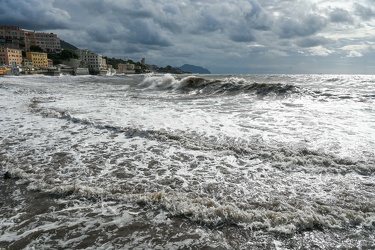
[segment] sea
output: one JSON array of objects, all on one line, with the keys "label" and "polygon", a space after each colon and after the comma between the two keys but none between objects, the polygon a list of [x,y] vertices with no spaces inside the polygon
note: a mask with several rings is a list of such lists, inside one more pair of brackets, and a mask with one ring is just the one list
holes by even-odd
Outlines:
[{"label": "sea", "polygon": [[278,249],[375,249],[375,75],[191,75],[145,74],[139,75],[84,76],[7,76],[0,78],[0,249]]}]

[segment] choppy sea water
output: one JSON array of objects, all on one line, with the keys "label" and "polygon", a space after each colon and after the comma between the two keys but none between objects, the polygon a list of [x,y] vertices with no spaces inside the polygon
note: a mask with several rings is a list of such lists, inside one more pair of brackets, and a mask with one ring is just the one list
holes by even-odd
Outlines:
[{"label": "choppy sea water", "polygon": [[0,77],[0,248],[11,249],[375,249],[375,76],[355,75],[218,75],[192,76],[153,75],[120,75],[116,76],[54,77],[38,76]]}]

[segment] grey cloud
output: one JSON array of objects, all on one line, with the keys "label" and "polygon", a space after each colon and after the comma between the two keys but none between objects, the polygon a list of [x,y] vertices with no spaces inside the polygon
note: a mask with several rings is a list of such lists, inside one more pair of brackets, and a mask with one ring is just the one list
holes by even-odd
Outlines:
[{"label": "grey cloud", "polygon": [[223,27],[222,24],[213,14],[209,13],[203,13],[202,16],[200,27],[200,32],[212,32],[218,30]]},{"label": "grey cloud", "polygon": [[371,7],[367,7],[358,3],[355,3],[355,10],[356,14],[360,16],[362,19],[367,21],[371,19],[375,18],[375,9]]},{"label": "grey cloud", "polygon": [[307,38],[303,38],[298,40],[296,43],[299,47],[306,48],[315,47],[319,46],[324,45],[330,42],[331,41],[323,37],[309,37]]},{"label": "grey cloud", "polygon": [[[111,42],[115,36],[115,31],[113,27],[105,27],[98,29],[98,26],[94,26],[96,27],[91,27],[87,29],[87,33],[91,39],[89,39],[100,43],[106,43],[106,44]],[[99,29],[102,32],[98,32]]]},{"label": "grey cloud", "polygon": [[150,20],[144,19],[137,19],[127,23],[127,24],[130,31],[129,36],[127,42],[143,44],[148,45],[158,45],[164,47],[170,46],[171,44],[168,40],[167,38],[163,37],[163,36],[160,30],[160,27],[154,23]]},{"label": "grey cloud", "polygon": [[315,14],[311,14],[302,18],[281,18],[276,25],[276,31],[281,38],[285,38],[304,37],[308,36],[313,35],[324,28],[327,24],[327,19],[321,16]]},{"label": "grey cloud", "polygon": [[56,4],[62,8],[68,9],[73,12],[72,19],[77,23],[86,23],[92,21],[96,23],[104,23],[106,22],[114,26],[121,25],[125,26],[137,19],[151,20],[152,22],[156,23],[162,28],[164,28],[173,32],[177,32],[181,29],[179,25],[178,18],[179,10],[178,5],[171,3],[164,4],[161,2],[156,2],[149,0],[138,1],[124,0],[111,1],[93,0],[83,0],[79,1],[71,0],[66,0],[64,1],[60,1]]},{"label": "grey cloud", "polygon": [[293,46],[293,44],[292,40],[288,40],[284,39],[286,40],[279,40],[277,41],[277,45],[283,47],[289,47]]},{"label": "grey cloud", "polygon": [[332,22],[341,23],[346,23],[353,24],[354,22],[354,20],[350,13],[348,11],[341,8],[335,8],[330,14],[330,19]]},{"label": "grey cloud", "polygon": [[[75,22],[71,29],[77,29],[78,33],[82,28],[87,34],[87,42],[95,41],[101,43],[107,44],[114,40],[122,41],[123,44],[133,44],[141,46],[155,46],[166,47],[172,45],[167,35],[167,31],[177,32],[180,30],[177,24],[171,20],[173,20],[174,13],[178,14],[178,6],[171,4],[162,5],[158,3],[152,4],[151,0],[137,1],[122,0],[116,1],[82,0],[83,1],[66,0],[58,3],[60,7],[70,9],[74,14],[72,18]],[[86,25],[93,23],[96,25]]]},{"label": "grey cloud", "polygon": [[134,19],[144,19],[149,20],[154,23],[158,25],[162,29],[170,31],[174,33],[180,33],[182,28],[179,22],[180,17],[181,13],[179,8],[177,4],[169,3],[164,4],[162,3],[155,3],[149,0],[147,1],[129,1],[125,4],[126,3],[121,4],[117,1],[115,5],[111,6],[111,12],[117,17],[118,23],[125,25],[129,22],[133,22]]},{"label": "grey cloud", "polygon": [[0,23],[4,25],[17,25],[27,29],[31,29],[40,30],[58,28],[68,28],[69,16],[66,11],[53,7],[54,1],[48,0],[42,2],[37,0],[28,0],[30,1],[22,0],[17,1],[11,0],[2,0],[0,7]]},{"label": "grey cloud", "polygon": [[233,34],[230,34],[230,38],[232,41],[239,42],[251,42],[256,41],[256,38],[254,34],[249,30],[243,30],[241,31],[236,31],[231,33]]},{"label": "grey cloud", "polygon": [[[320,50],[319,46],[329,46],[329,49],[336,52],[326,57],[343,56],[338,48],[349,45],[354,46],[370,39],[372,21],[375,17],[374,0],[360,0],[348,5],[347,9],[342,8],[344,2],[333,0],[310,1],[305,0],[180,0],[2,0],[0,6],[0,24],[5,25],[18,25],[24,28],[57,33],[61,38],[81,48],[86,48],[107,56],[124,56],[138,60],[140,56],[147,58],[148,62],[162,65],[164,62],[171,63],[184,60],[203,61],[214,66],[217,61],[222,61],[225,68],[228,61],[248,63],[257,58],[253,63],[269,67],[264,58],[266,54],[271,61],[273,55],[282,52],[288,53],[287,64],[300,56],[298,51]],[[368,52],[362,52],[364,59],[368,57]],[[308,57],[307,53],[303,55],[303,61]],[[233,69],[237,66],[233,62]]]},{"label": "grey cloud", "polygon": [[144,53],[144,49],[140,47],[135,45],[130,44],[128,45],[124,45],[124,51],[121,52],[129,54],[138,53]]},{"label": "grey cloud", "polygon": [[192,23],[193,34],[204,34],[218,32],[223,35],[221,37],[227,36],[231,41],[238,42],[250,42],[256,40],[256,30],[264,31],[272,29],[273,21],[271,16],[266,13],[259,3],[255,0],[240,0],[234,1],[207,1],[199,4],[195,10],[193,9],[188,13],[183,13],[187,16],[192,16],[191,20],[186,20],[187,26],[191,21]]},{"label": "grey cloud", "polygon": [[112,6],[112,11],[117,17],[119,22],[125,24],[135,19],[145,19],[150,20],[154,23],[158,24],[162,28],[173,32],[179,33],[181,30],[180,20],[182,16],[178,5],[170,2],[166,3],[160,2],[156,2],[149,0],[143,1],[125,1],[126,3],[121,4],[118,2]]},{"label": "grey cloud", "polygon": [[167,3],[169,4],[165,4],[162,9],[167,13],[174,14],[172,15],[177,15],[181,14],[179,7],[175,4]]},{"label": "grey cloud", "polygon": [[252,2],[252,8],[250,12],[246,13],[245,14],[245,20],[247,20],[250,26],[255,29],[260,30],[270,30],[273,24],[273,17],[270,16],[261,6],[258,2]]},{"label": "grey cloud", "polygon": [[147,8],[143,8],[145,7],[139,4],[141,3],[138,3],[136,4],[140,6],[136,6],[132,8],[132,6],[127,6],[123,9],[115,9],[115,13],[123,18],[127,19],[128,20],[135,18],[155,18],[154,13],[153,15],[152,11]]}]

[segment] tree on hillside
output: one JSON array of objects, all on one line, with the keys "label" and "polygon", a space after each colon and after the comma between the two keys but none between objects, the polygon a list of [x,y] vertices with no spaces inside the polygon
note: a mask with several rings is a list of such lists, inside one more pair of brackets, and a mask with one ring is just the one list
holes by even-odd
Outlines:
[{"label": "tree on hillside", "polygon": [[70,49],[64,49],[60,54],[60,58],[61,60],[78,59],[79,57],[78,55],[74,50]]},{"label": "tree on hillside", "polygon": [[70,49],[63,49],[61,53],[57,54],[53,53],[49,53],[47,58],[53,60],[53,64],[55,65],[63,63],[61,62],[63,61],[71,59],[79,59],[79,57],[77,53],[74,50]]},{"label": "tree on hillside", "polygon": [[114,68],[118,68],[118,64],[123,64],[127,62],[121,59],[111,58],[109,58],[104,56],[103,58],[106,59],[107,64],[112,66]]}]

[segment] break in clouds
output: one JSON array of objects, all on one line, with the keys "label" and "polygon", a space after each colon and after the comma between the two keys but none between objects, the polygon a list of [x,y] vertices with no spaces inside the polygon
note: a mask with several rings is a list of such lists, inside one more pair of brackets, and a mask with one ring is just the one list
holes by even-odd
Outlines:
[{"label": "break in clouds", "polygon": [[187,62],[199,64],[211,68],[213,72],[219,71],[231,60],[233,68],[244,69],[258,67],[263,63],[271,67],[269,60],[280,58],[285,62],[296,65],[310,57],[322,57],[318,60],[327,60],[364,57],[373,53],[375,41],[373,31],[375,16],[374,1],[366,0],[351,2],[342,1],[270,0],[231,0],[227,1],[213,0],[202,1],[192,0],[167,1],[163,0],[67,0],[63,1],[45,0],[5,0],[0,7],[0,24],[5,25],[18,25],[24,28],[57,33],[63,39],[81,48],[87,48],[105,55],[138,59],[145,56],[150,63],[160,64],[167,63],[177,66]]}]

